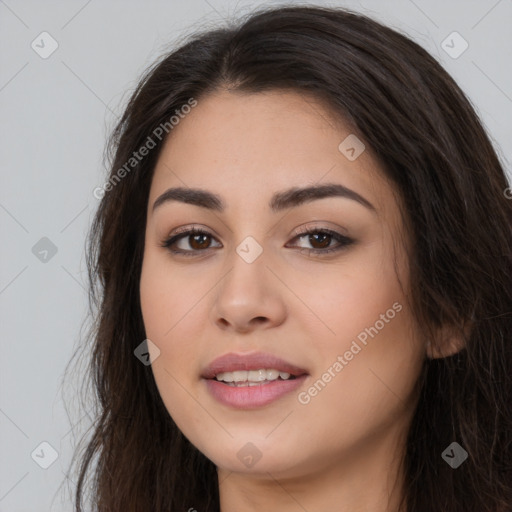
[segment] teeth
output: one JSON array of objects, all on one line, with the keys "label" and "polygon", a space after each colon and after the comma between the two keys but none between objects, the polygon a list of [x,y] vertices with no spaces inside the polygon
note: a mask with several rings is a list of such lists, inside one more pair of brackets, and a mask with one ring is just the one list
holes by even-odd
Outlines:
[{"label": "teeth", "polygon": [[238,382],[242,382],[247,380],[247,372],[241,371],[234,371],[236,372],[232,372],[232,374],[233,382],[238,383]]},{"label": "teeth", "polygon": [[282,380],[286,380],[290,378],[290,374],[286,372],[280,372],[275,369],[258,369],[260,370],[224,372],[217,374],[215,378],[217,381],[221,381],[229,383],[237,383],[248,382],[249,386],[258,384],[267,381],[272,381],[276,380],[280,377]]}]

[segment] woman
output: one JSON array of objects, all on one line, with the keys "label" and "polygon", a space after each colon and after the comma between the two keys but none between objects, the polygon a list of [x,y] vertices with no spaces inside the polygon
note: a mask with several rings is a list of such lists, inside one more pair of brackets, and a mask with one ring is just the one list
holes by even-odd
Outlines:
[{"label": "woman", "polygon": [[497,512],[512,510],[511,436],[512,360],[512,209],[506,176],[486,133],[464,94],[433,58],[406,37],[365,17],[340,10],[315,7],[282,7],[255,13],[239,26],[196,35],[149,70],[133,95],[112,138],[113,158],[109,180],[94,193],[103,197],[92,228],[88,258],[98,319],[90,368],[101,409],[81,462],[75,509],[80,512],[87,474],[95,460],[93,502],[97,511],[175,511],[331,510]]}]

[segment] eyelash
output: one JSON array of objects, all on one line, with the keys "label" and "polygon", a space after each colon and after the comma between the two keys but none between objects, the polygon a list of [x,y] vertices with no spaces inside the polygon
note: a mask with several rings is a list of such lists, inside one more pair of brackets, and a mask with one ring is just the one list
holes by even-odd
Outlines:
[{"label": "eyelash", "polygon": [[[309,255],[323,256],[327,254],[340,251],[356,242],[352,239],[335,231],[325,228],[311,228],[307,230],[295,232],[292,240],[314,234],[321,234],[330,235],[339,244],[336,248],[318,249],[313,249],[301,248],[301,253],[305,251]],[[177,233],[166,239],[161,243],[161,247],[168,249],[171,253],[188,257],[197,255],[197,253],[208,251],[210,247],[201,250],[189,250],[185,251],[172,249],[172,245],[184,238],[195,235],[205,235],[214,238],[210,233],[204,230],[196,228],[187,228],[187,229]]]}]

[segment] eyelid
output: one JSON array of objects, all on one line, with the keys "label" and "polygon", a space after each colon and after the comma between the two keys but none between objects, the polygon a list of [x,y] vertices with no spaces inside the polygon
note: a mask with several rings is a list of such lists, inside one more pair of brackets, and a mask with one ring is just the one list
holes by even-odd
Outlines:
[{"label": "eyelid", "polygon": [[292,233],[293,237],[301,236],[309,234],[313,230],[320,232],[326,232],[338,235],[345,238],[350,238],[346,230],[340,227],[332,228],[325,226],[325,221],[311,221],[300,227],[294,229]]},{"label": "eyelid", "polygon": [[207,233],[211,236],[214,237],[214,236],[210,231],[208,228],[201,226],[203,225],[191,224],[193,225],[188,225],[179,227],[174,230],[167,238],[170,238],[177,235],[185,233],[189,233],[191,231],[203,232]]}]

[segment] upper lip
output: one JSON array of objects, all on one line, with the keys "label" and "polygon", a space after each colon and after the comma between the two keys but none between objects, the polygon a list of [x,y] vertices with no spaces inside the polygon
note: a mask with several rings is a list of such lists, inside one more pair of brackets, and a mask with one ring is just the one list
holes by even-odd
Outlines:
[{"label": "upper lip", "polygon": [[263,353],[242,354],[232,353],[228,353],[213,360],[203,371],[201,376],[206,379],[212,379],[221,373],[245,370],[274,369],[283,372],[289,373],[295,376],[299,376],[307,373],[307,371],[271,354]]}]

